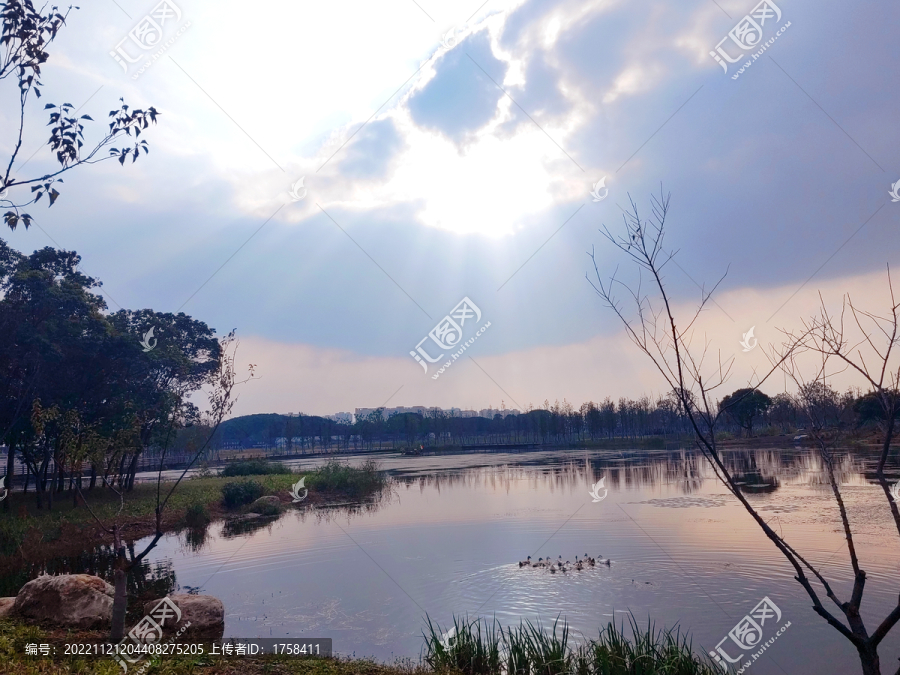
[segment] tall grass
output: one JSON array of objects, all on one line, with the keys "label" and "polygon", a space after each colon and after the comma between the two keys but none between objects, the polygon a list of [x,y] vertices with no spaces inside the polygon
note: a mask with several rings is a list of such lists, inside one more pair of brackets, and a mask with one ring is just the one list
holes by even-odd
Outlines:
[{"label": "tall grass", "polygon": [[324,493],[337,493],[350,497],[363,497],[379,492],[386,487],[388,480],[387,476],[378,470],[378,464],[370,459],[358,467],[351,467],[334,460],[332,460],[308,474],[305,485],[309,489]]},{"label": "tall grass", "polygon": [[550,630],[526,621],[515,627],[503,628],[496,622],[479,619],[471,620],[453,617],[453,627],[446,634],[426,616],[424,662],[436,672],[458,672],[467,675],[574,675],[720,675],[720,671],[707,657],[694,654],[690,639],[677,628],[659,629],[650,621],[642,628],[632,614],[627,630],[624,622],[617,626],[613,620],[600,632],[598,639],[579,644],[570,644],[568,624],[557,619]]}]

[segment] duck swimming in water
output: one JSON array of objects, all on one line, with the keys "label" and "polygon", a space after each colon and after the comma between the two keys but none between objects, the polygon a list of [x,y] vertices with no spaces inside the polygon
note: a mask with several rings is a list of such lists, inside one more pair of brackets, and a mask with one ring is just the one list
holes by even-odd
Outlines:
[{"label": "duck swimming in water", "polygon": [[531,560],[531,556],[528,556],[526,560],[525,561],[521,561],[518,563],[520,568],[526,566],[530,567],[532,565]]}]

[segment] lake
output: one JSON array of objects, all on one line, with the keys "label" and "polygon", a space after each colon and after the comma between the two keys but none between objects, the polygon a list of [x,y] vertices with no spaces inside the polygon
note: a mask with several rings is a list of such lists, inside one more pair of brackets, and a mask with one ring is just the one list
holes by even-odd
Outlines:
[{"label": "lake", "polygon": [[[627,621],[629,611],[643,624],[652,619],[659,627],[677,624],[691,633],[696,651],[712,649],[766,596],[783,615],[763,625],[765,640],[788,621],[792,624],[751,667],[752,673],[859,673],[855,650],[811,610],[811,601],[793,577],[794,571],[717,479],[703,457],[695,452],[557,450],[420,456],[380,455],[379,465],[393,476],[392,495],[366,508],[297,509],[266,525],[212,525],[202,542],[175,533],[164,538],[150,556],[152,563],[170,569],[178,586],[220,597],[226,608],[226,637],[331,637],[336,653],[383,660],[420,655],[425,614],[446,628],[453,614],[496,618],[505,626],[524,618],[550,626],[558,616],[567,620],[576,637],[594,637],[609,620]],[[819,460],[806,449],[731,450],[725,459],[744,480],[747,497],[792,546],[825,573],[840,598],[848,600],[852,577],[835,503]],[[870,633],[894,606],[900,576],[900,544],[881,490],[866,479],[867,458],[846,454],[837,467],[863,568],[868,574],[863,610]],[[611,559],[611,564],[555,575],[544,569],[518,568],[525,556],[570,559],[586,554]],[[883,672],[893,672],[900,652],[900,633],[896,627],[880,648]],[[606,498],[595,502],[589,493],[593,483],[605,477]],[[299,469],[313,467],[319,460],[287,462]],[[729,639],[722,646],[735,657],[740,651]],[[350,456],[351,465],[365,457]]]}]

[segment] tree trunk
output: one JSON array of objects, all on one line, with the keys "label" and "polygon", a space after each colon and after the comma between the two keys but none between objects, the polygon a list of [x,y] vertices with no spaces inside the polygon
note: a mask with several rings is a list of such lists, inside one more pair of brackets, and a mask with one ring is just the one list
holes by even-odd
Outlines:
[{"label": "tree trunk", "polygon": [[138,460],[141,453],[139,449],[133,456],[128,471],[127,488],[128,492],[132,490],[134,486],[135,477],[137,470]]},{"label": "tree trunk", "polygon": [[125,632],[125,622],[127,606],[127,578],[126,571],[120,567],[114,571],[114,585],[115,591],[111,622],[110,642],[117,643],[123,639]]},{"label": "tree trunk", "polygon": [[35,461],[34,472],[36,498],[37,508],[41,511],[43,508],[43,495],[46,477],[47,459],[45,458],[42,463],[42,465],[38,468]]},{"label": "tree trunk", "polygon": [[881,675],[880,662],[877,652],[877,648],[873,649],[873,648],[864,647],[858,649],[861,662],[863,675]]},{"label": "tree trunk", "polygon": [[[78,503],[78,495],[82,488],[82,472],[79,468],[77,479],[77,489],[72,489],[71,485],[70,488],[72,490],[73,496],[73,507],[77,509]],[[74,470],[73,475],[74,477]]]},{"label": "tree trunk", "polygon": [[[5,475],[5,482],[3,487],[9,491],[11,489],[14,476],[15,462],[15,447],[13,442],[9,442],[8,446],[7,467]],[[3,504],[4,511],[9,511],[10,507],[9,508],[10,499],[4,499]]]},{"label": "tree trunk", "polygon": [[124,479],[123,475],[124,467],[126,456],[124,450],[121,456],[118,469],[117,484],[120,489],[124,486]]},{"label": "tree trunk", "polygon": [[56,487],[55,491],[60,493],[64,491],[65,483],[65,476],[62,461],[55,461],[56,473],[57,474]]}]

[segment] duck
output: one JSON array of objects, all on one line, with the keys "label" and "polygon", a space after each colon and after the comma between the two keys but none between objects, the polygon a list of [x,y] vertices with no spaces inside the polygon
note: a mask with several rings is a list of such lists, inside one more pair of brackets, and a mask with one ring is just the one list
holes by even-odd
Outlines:
[{"label": "duck", "polygon": [[535,567],[544,567],[545,565],[543,558],[539,558],[537,563],[534,564]]},{"label": "duck", "polygon": [[528,556],[527,559],[518,563],[520,568],[525,566],[529,566],[530,567],[532,565],[531,560],[531,556]]},{"label": "duck", "polygon": [[583,570],[583,563],[580,561],[576,561],[575,568],[576,570],[581,571]]},{"label": "duck", "polygon": [[588,565],[592,567],[595,566],[595,559],[590,557],[589,557],[587,553],[584,554],[584,555]]},{"label": "duck", "polygon": [[551,564],[549,570],[551,574],[555,574],[557,571],[555,564]]}]

